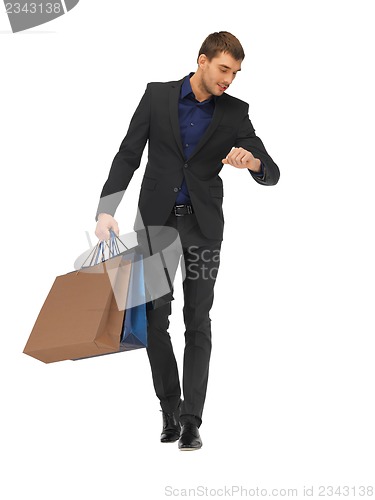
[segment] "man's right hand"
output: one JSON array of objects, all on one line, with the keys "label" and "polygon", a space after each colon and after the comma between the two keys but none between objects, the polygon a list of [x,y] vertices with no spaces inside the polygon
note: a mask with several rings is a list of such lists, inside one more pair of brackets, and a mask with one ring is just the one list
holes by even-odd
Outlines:
[{"label": "man's right hand", "polygon": [[100,213],[98,216],[97,226],[96,227],[95,234],[100,241],[104,241],[110,239],[110,234],[109,230],[112,229],[117,236],[119,236],[119,228],[117,222],[112,215],[104,213]]}]

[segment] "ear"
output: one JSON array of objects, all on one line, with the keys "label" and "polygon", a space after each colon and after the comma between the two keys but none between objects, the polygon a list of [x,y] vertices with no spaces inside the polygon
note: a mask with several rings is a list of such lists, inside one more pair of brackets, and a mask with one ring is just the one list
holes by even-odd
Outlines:
[{"label": "ear", "polygon": [[198,58],[198,66],[203,69],[206,64],[208,61],[208,59],[206,55],[204,54],[200,54]]}]

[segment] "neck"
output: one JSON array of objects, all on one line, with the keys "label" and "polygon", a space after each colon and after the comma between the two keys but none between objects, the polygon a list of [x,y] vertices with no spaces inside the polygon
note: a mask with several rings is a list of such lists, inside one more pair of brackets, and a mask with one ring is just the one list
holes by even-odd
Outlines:
[{"label": "neck", "polygon": [[196,73],[190,78],[190,82],[192,89],[193,92],[196,98],[199,102],[209,99],[209,98],[213,96],[206,90],[204,85],[200,74],[199,69],[198,69]]}]

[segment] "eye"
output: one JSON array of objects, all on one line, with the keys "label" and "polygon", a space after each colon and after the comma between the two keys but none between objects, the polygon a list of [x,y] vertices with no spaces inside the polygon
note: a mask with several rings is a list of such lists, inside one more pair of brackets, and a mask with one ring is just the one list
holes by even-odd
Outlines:
[{"label": "eye", "polygon": [[228,71],[225,69],[221,69],[222,72],[225,73]]}]

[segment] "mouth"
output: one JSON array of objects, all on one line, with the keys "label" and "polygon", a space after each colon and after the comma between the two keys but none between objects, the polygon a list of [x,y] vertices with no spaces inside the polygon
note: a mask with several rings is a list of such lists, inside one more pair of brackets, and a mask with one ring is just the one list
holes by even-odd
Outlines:
[{"label": "mouth", "polygon": [[225,91],[227,90],[228,86],[223,85],[219,84],[218,85],[219,89],[224,92]]}]

